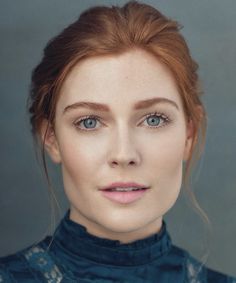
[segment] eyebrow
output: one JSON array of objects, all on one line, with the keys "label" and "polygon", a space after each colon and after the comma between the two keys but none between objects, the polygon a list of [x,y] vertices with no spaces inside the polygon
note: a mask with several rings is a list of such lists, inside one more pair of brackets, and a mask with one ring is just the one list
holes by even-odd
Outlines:
[{"label": "eyebrow", "polygon": [[[84,108],[91,109],[95,111],[108,112],[110,112],[110,109],[108,105],[104,104],[91,102],[85,101],[80,101],[82,102],[77,102],[70,105],[66,106],[63,112],[63,114],[69,111],[70,110],[80,108]],[[155,104],[161,103],[165,103],[174,106],[178,111],[179,109],[177,103],[169,99],[162,97],[155,97],[157,98],[146,99],[148,100],[143,100],[136,102],[133,108],[134,110],[138,110],[143,109],[150,107]]]}]

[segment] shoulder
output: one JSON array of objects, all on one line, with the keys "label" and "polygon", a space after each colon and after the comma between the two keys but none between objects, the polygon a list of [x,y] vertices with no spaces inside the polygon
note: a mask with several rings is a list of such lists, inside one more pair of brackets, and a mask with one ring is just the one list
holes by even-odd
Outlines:
[{"label": "shoulder", "polygon": [[198,260],[195,258],[185,250],[180,248],[176,246],[173,246],[173,253],[180,256],[184,258],[184,263],[186,282],[191,283],[236,283],[236,278],[231,276],[212,269],[208,267],[202,262]]},{"label": "shoulder", "polygon": [[61,282],[59,281],[54,281],[53,278],[62,278],[62,275],[60,271],[50,255],[47,251],[47,244],[50,237],[48,237],[43,240],[37,244],[33,245],[21,250],[14,254],[9,255],[4,257],[0,257],[0,282],[8,283],[19,282]]}]

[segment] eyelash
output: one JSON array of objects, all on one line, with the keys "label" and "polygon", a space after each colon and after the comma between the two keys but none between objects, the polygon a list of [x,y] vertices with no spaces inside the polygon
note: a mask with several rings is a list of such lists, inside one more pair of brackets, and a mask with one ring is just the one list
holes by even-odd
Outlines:
[{"label": "eyelash", "polygon": [[[171,123],[171,119],[163,113],[154,112],[146,115],[144,121],[150,117],[155,116],[162,119],[164,121],[162,126],[148,126],[149,128],[154,129],[164,127],[170,123]],[[78,120],[77,120],[73,123],[78,130],[85,131],[92,131],[97,130],[93,128],[91,129],[83,129],[78,126],[79,124],[87,119],[97,119],[100,123],[101,121],[100,117],[99,117],[95,115],[89,115],[84,117],[83,117]]]}]

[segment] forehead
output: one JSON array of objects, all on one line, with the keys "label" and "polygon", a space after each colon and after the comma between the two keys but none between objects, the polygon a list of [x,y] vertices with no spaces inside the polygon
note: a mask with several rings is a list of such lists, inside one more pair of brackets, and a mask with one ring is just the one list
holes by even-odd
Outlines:
[{"label": "forehead", "polygon": [[67,76],[62,86],[58,103],[60,108],[68,104],[86,100],[86,101],[127,106],[144,99],[156,97],[164,97],[168,99],[173,100],[181,106],[181,98],[178,92],[177,86],[170,70],[157,59],[154,55],[142,50],[133,50],[119,55],[110,55],[88,58],[78,63]]}]

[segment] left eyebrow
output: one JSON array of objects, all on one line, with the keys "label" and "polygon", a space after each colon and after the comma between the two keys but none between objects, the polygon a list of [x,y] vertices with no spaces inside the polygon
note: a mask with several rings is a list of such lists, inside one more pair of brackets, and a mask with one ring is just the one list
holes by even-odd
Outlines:
[{"label": "left eyebrow", "polygon": [[[63,114],[68,111],[73,109],[82,108],[92,109],[92,110],[104,112],[110,112],[110,109],[108,105],[104,104],[91,102],[85,101],[80,101],[82,102],[77,102],[70,105],[66,106],[63,112]],[[147,108],[153,106],[154,104],[161,103],[169,103],[167,104],[174,106],[178,111],[179,109],[177,103],[172,100],[162,97],[154,97],[156,98],[146,99],[148,100],[143,100],[136,102],[133,108],[134,110],[138,110]]]}]

